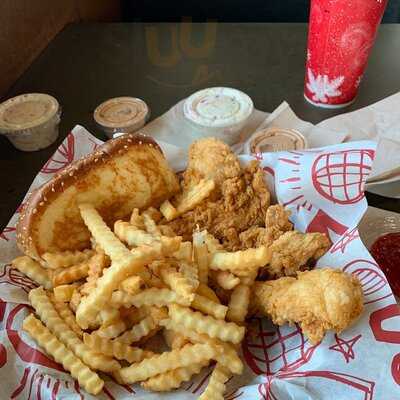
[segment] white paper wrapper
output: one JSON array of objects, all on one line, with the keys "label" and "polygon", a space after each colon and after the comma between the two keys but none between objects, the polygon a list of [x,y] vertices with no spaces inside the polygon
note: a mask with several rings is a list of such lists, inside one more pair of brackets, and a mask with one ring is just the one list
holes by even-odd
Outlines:
[{"label": "white paper wrapper", "polygon": [[[267,319],[254,319],[242,347],[243,356],[246,366],[244,374],[229,380],[226,399],[314,400],[318,399],[384,400],[400,398],[400,311],[384,276],[360,240],[356,227],[367,207],[363,194],[363,184],[370,171],[375,148],[374,142],[366,141],[333,146],[318,150],[299,152],[289,152],[258,155],[268,183],[275,191],[278,201],[290,208],[296,228],[305,231],[320,231],[328,233],[334,244],[318,265],[339,268],[359,276],[363,286],[365,297],[365,310],[356,324],[339,334],[329,333],[319,345],[310,345],[297,326],[274,327]],[[9,262],[18,253],[15,242],[15,225],[18,215],[18,210],[1,236],[0,243],[0,299],[0,319],[1,327],[0,362],[1,398],[36,399],[95,399],[83,391],[61,367],[46,356],[21,329],[22,318],[29,312],[27,293],[34,285],[28,278],[10,268]],[[74,160],[95,149],[100,142],[79,125],[72,132],[34,180],[32,188],[36,187]],[[181,390],[168,394],[154,394],[143,391],[139,386],[120,386],[107,379],[105,389],[98,399],[195,399],[204,390],[210,372],[208,368],[191,382],[184,384]],[[172,145],[162,145],[166,155],[173,163],[181,152]],[[252,157],[241,156],[241,162],[247,163]]]}]

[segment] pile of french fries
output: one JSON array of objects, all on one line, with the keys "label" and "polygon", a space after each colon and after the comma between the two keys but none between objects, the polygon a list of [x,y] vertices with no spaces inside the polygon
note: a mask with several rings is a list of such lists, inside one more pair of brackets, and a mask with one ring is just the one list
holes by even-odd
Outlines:
[{"label": "pile of french fries", "polygon": [[[143,389],[155,391],[168,391],[176,389],[214,361],[215,365],[207,387],[199,399],[223,399],[225,384],[232,375],[242,373],[243,365],[237,351],[245,334],[245,323],[250,299],[250,289],[256,277],[258,268],[267,264],[271,258],[270,249],[264,246],[237,252],[226,252],[218,241],[205,231],[194,232],[192,242],[185,242],[164,223],[192,208],[206,197],[214,187],[213,182],[203,181],[197,189],[180,198],[177,207],[167,201],[158,210],[150,208],[141,213],[137,208],[133,211],[129,222],[116,221],[113,231],[108,227],[94,207],[89,204],[79,205],[82,217],[92,236],[92,249],[43,254],[41,264],[26,256],[17,257],[13,262],[13,266],[41,285],[30,291],[29,298],[36,315],[32,314],[23,321],[23,329],[76,379],[87,392],[96,395],[102,390],[104,383],[97,371],[105,372],[122,384],[141,382]],[[162,334],[169,349],[159,354],[149,350],[148,343],[150,337]],[[222,297],[230,299],[225,305],[220,303]]]}]

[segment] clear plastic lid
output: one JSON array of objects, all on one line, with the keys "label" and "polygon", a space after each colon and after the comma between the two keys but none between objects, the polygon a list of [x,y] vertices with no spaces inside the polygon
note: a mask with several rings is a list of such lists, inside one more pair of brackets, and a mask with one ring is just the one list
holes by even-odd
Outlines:
[{"label": "clear plastic lid", "polygon": [[185,118],[198,125],[206,127],[213,127],[220,128],[240,123],[247,119],[251,114],[253,110],[253,103],[250,97],[241,91],[232,88],[218,87],[201,90],[193,94],[185,101],[183,109]]},{"label": "clear plastic lid", "polygon": [[141,99],[130,97],[119,97],[117,98],[109,99],[98,106],[94,113],[94,118],[97,123],[102,126],[108,128],[121,129],[125,128],[129,129],[140,125],[144,125],[149,115],[149,109],[146,103]]},{"label": "clear plastic lid", "polygon": [[53,97],[47,94],[34,93],[30,94],[24,94],[10,99],[0,104],[0,133],[11,133],[25,130],[33,128],[49,122],[59,111],[59,102]]}]

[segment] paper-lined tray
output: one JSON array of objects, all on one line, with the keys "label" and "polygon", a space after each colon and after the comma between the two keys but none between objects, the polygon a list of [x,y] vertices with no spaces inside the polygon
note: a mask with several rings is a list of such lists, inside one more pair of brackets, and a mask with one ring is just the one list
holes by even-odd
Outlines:
[{"label": "paper-lined tray", "polygon": [[[386,279],[360,240],[357,225],[367,208],[363,193],[363,184],[371,169],[375,147],[373,142],[364,141],[309,151],[262,154],[256,155],[264,169],[266,180],[280,202],[291,209],[293,222],[298,230],[327,232],[334,244],[318,264],[342,269],[359,277],[363,287],[365,298],[365,310],[356,324],[340,334],[329,333],[319,345],[311,345],[297,326],[274,327],[267,319],[254,318],[251,322],[251,329],[242,346],[242,355],[246,365],[244,374],[229,380],[226,399],[322,399],[326,400],[351,399],[386,400],[400,395],[400,356],[398,344],[400,340],[400,312]],[[0,238],[0,299],[1,340],[0,349],[0,374],[3,398],[34,399],[95,399],[83,391],[61,367],[45,355],[21,329],[22,320],[29,311],[26,293],[35,285],[27,278],[9,267],[9,261],[19,253],[15,241],[15,226],[18,216],[18,209]],[[34,180],[31,189],[38,186],[71,162],[94,150],[100,142],[79,125],[70,134]],[[206,386],[210,369],[206,369],[191,382],[184,384],[181,390],[167,394],[156,394],[143,391],[139,386],[121,386],[108,379],[100,399],[125,399],[129,398],[148,399],[195,399]],[[185,163],[176,159],[183,154],[179,148],[161,143],[166,156],[177,169]],[[240,156],[241,162],[246,163],[254,157]]]}]

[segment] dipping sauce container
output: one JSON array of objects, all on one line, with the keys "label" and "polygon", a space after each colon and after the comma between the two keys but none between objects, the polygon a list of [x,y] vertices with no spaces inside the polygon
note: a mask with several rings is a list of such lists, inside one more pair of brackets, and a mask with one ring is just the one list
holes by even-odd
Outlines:
[{"label": "dipping sauce container", "polygon": [[262,129],[254,133],[246,143],[245,148],[245,153],[250,154],[282,151],[299,150],[305,149],[308,147],[306,139],[298,130],[269,127],[269,128]]},{"label": "dipping sauce container", "polygon": [[47,147],[56,141],[59,133],[59,126],[61,111],[58,101],[51,95],[36,93],[24,94],[10,99],[0,104],[0,133],[5,135],[17,149],[24,151],[36,151]]},{"label": "dipping sauce container", "polygon": [[183,107],[183,112],[185,120],[189,123],[190,128],[194,130],[199,136],[213,136],[231,145],[237,142],[240,136],[241,130],[252,113],[254,107],[251,98],[246,94],[236,89],[223,87],[215,87],[199,91],[193,94],[185,100]]},{"label": "dipping sauce container", "polygon": [[110,99],[100,104],[94,111],[94,119],[98,125],[109,138],[112,138],[115,133],[132,133],[143,127],[149,118],[150,114],[149,108],[143,100],[131,97],[119,97]]}]

